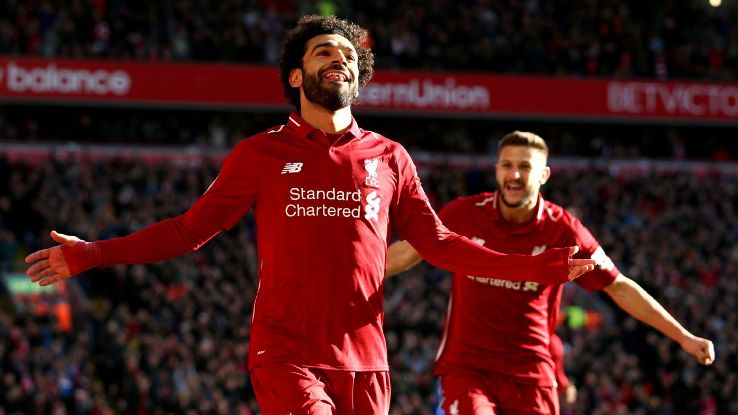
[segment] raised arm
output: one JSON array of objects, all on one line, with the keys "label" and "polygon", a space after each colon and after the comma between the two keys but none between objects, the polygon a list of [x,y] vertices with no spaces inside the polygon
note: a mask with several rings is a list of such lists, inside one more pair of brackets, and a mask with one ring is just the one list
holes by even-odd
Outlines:
[{"label": "raised arm", "polygon": [[695,357],[700,364],[707,365],[712,364],[715,358],[714,346],[710,340],[695,336],[687,330],[672,316],[646,291],[638,283],[621,274],[603,290],[625,311],[638,320],[650,325],[678,343],[687,352]]}]

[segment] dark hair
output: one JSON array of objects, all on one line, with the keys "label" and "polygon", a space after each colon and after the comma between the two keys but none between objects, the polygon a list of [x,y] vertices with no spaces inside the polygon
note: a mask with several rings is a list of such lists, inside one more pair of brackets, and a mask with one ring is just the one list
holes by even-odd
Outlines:
[{"label": "dark hair", "polygon": [[371,50],[367,45],[368,37],[367,30],[351,22],[332,16],[305,15],[299,18],[296,27],[288,32],[282,48],[280,59],[280,76],[285,96],[289,102],[296,110],[300,111],[300,96],[299,89],[291,86],[289,80],[290,72],[296,68],[302,68],[302,61],[307,43],[313,37],[325,34],[335,34],[345,37],[356,49],[358,56],[358,68],[359,72],[358,81],[359,89],[367,84],[373,76],[374,56]]},{"label": "dark hair", "polygon": [[546,157],[549,155],[549,149],[544,139],[534,133],[521,131],[515,131],[510,133],[509,133],[502,137],[498,144],[498,152],[507,146],[520,146],[533,148],[542,151]]}]

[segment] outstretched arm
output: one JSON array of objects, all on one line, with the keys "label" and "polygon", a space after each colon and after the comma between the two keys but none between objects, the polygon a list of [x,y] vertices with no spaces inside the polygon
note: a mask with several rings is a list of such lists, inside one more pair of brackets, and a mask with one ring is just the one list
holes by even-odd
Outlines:
[{"label": "outstretched arm", "polygon": [[135,264],[156,262],[184,254],[196,250],[220,231],[220,227],[207,215],[198,214],[195,207],[203,205],[200,200],[186,214],[158,222],[130,235],[113,239],[90,242],[83,241],[77,237],[51,232],[52,239],[60,245],[37,251],[27,256],[25,260],[30,266],[26,272],[33,282],[37,282],[41,285],[49,285],[60,280],[74,276],[93,268],[110,266],[116,264]]},{"label": "outstretched arm", "polygon": [[[506,256],[495,251],[491,251],[462,237],[458,237],[443,242],[444,246],[440,248],[434,246],[433,242],[415,241],[421,247],[432,260],[428,260],[434,265],[455,272],[465,272],[473,274],[477,271],[484,275],[485,260],[485,255],[492,254]],[[385,273],[385,277],[393,276],[418,264],[425,257],[406,241],[398,241],[388,246],[387,262]],[[574,259],[570,258],[578,251],[578,247],[569,247],[568,271],[567,280],[572,280],[594,269],[594,260],[588,259]],[[503,278],[517,281],[526,279],[525,274],[517,274],[515,266],[506,271],[503,265],[500,265],[499,272],[507,272]],[[528,278],[538,278],[540,282],[549,283],[561,283],[566,281],[542,280],[546,277],[532,277]],[[460,261],[455,257],[449,261],[447,253],[455,253],[466,260]],[[508,255],[509,258],[515,258],[525,260],[526,256],[520,255]]]},{"label": "outstretched arm", "polygon": [[407,270],[418,264],[422,261],[422,256],[406,241],[396,241],[388,247],[387,258],[387,263],[385,273],[385,277],[390,277]]},{"label": "outstretched arm", "polygon": [[653,327],[680,344],[683,349],[695,357],[699,363],[706,365],[712,364],[715,358],[714,346],[710,340],[695,336],[687,330],[656,301],[653,297],[634,281],[621,274],[608,286],[604,290],[621,308],[637,319]]},{"label": "outstretched arm", "polygon": [[[385,277],[390,277],[407,270],[415,266],[423,260],[421,254],[416,251],[408,241],[396,241],[388,247],[386,268],[385,273]],[[592,270],[593,268],[588,260],[583,261],[571,259],[569,261],[570,268],[569,279],[573,279],[584,273]]]},{"label": "outstretched arm", "polygon": [[25,258],[29,266],[27,273],[33,282],[37,282],[41,285],[47,285],[83,272],[92,268],[121,264],[150,263],[170,258],[196,250],[222,230],[231,228],[251,207],[255,199],[256,177],[251,170],[252,163],[244,146],[245,140],[227,158],[219,175],[204,194],[182,215],[155,223],[127,236],[106,240],[87,242],[75,237],[51,232],[52,239],[60,245],[32,253]]}]

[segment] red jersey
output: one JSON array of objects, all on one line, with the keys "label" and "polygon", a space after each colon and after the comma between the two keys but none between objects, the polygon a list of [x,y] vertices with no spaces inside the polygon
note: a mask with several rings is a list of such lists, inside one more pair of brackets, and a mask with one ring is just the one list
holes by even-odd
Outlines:
[{"label": "red jersey", "polygon": [[[563,285],[543,285],[535,282],[513,282],[501,277],[491,278],[465,273],[455,273],[453,281],[446,322],[434,373],[440,375],[461,369],[484,370],[517,378],[544,386],[554,386],[554,366],[549,349],[550,336],[556,325]],[[574,281],[589,291],[607,287],[620,273],[588,230],[574,217],[561,207],[545,200],[539,196],[536,213],[533,219],[523,224],[508,222],[502,217],[498,207],[497,193],[485,193],[456,199],[438,213],[443,222],[450,230],[466,236],[478,243],[500,252],[537,255],[552,248],[576,245],[580,247],[579,257],[590,257],[598,261],[599,267]]]},{"label": "red jersey", "polygon": [[[152,262],[195,250],[222,230],[231,228],[253,207],[257,232],[259,284],[253,306],[249,358],[249,367],[286,363],[308,367],[357,371],[388,371],[386,346],[383,331],[383,284],[390,222],[401,237],[408,240],[435,265],[478,275],[493,272],[510,279],[540,277],[553,284],[567,281],[568,251],[562,250],[534,258],[495,253],[449,231],[440,222],[424,195],[414,166],[406,152],[400,145],[378,134],[360,129],[354,120],[346,133],[331,144],[322,131],[312,128],[294,112],[286,124],[244,140],[237,145],[225,161],[220,173],[202,197],[184,215],[157,223],[128,236],[89,244],[96,253],[92,265]],[[74,263],[78,259],[72,252],[69,262],[74,274],[90,265]],[[69,249],[62,248],[67,258]]]}]

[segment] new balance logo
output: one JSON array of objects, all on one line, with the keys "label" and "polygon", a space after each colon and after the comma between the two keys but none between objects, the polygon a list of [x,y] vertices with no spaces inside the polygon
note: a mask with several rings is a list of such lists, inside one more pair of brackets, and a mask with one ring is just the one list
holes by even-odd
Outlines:
[{"label": "new balance logo", "polygon": [[304,163],[298,162],[287,162],[281,172],[281,174],[293,173],[297,173],[301,171],[303,164]]}]

